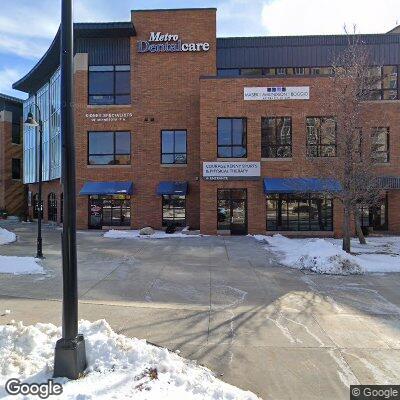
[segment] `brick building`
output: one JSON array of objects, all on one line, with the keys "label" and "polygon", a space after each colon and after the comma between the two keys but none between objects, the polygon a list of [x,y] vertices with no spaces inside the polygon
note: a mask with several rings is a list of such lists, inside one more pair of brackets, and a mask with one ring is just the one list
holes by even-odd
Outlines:
[{"label": "brick building", "polygon": [[[280,232],[321,236],[338,234],[341,230],[342,212],[340,204],[323,194],[322,182],[311,175],[304,175],[301,167],[307,163],[307,152],[330,152],[335,144],[309,143],[309,132],[315,132],[325,117],[318,108],[329,80],[332,53],[346,46],[346,36],[216,38],[216,9],[132,10],[130,22],[75,24],[75,136],[77,155],[78,228],[122,228],[150,226],[160,229],[170,224],[198,229],[207,234],[235,234]],[[379,207],[363,211],[362,224],[372,230],[400,232],[400,110],[399,93],[400,35],[395,30],[387,34],[364,35],[363,40],[372,53],[374,72],[385,77],[366,103],[367,116],[364,128],[376,132],[380,154],[379,171],[390,183],[390,189]],[[24,104],[24,114],[36,102],[42,110],[44,126],[44,219],[62,223],[62,189],[60,183],[59,57],[60,37],[58,33],[48,51],[26,76],[14,84],[14,88],[29,93],[29,99]],[[37,136],[33,129],[24,129],[24,182],[29,186],[31,215],[37,217]],[[384,127],[379,121],[383,111],[387,116]]]},{"label": "brick building", "polygon": [[4,94],[0,94],[0,210],[5,212],[9,215],[20,216],[26,209],[25,189],[22,179],[22,160],[23,156],[22,145],[22,100]]}]

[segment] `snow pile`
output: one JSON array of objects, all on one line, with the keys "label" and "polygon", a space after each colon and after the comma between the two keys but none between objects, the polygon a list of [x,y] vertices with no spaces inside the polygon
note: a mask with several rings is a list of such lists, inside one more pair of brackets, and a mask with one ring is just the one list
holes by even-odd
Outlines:
[{"label": "snow pile", "polygon": [[3,228],[0,228],[0,245],[8,244],[16,241],[16,236],[14,233],[7,230]]},{"label": "snow pile", "polygon": [[123,239],[157,239],[180,238],[188,238],[199,237],[202,235],[194,235],[186,234],[181,232],[177,232],[170,234],[168,234],[163,231],[155,231],[155,233],[151,235],[140,235],[139,230],[110,230],[104,234],[104,238]]},{"label": "snow pile", "polygon": [[32,274],[44,274],[45,272],[43,268],[39,263],[38,259],[31,257],[4,256],[0,256],[0,273],[4,273],[17,275]]},{"label": "snow pile", "polygon": [[[166,349],[147,344],[144,340],[132,339],[115,333],[104,319],[96,322],[80,321],[79,331],[85,335],[88,370],[84,377],[76,381],[70,381],[66,379],[56,379],[55,381],[63,384],[63,394],[56,398],[88,400],[100,399],[171,400],[201,399],[220,400],[257,400],[257,396],[250,392],[246,392],[220,381],[208,370],[182,358]],[[52,377],[52,373],[55,341],[61,336],[61,329],[51,324],[38,324],[30,327],[19,323],[16,325],[0,326],[0,398],[5,397],[4,385],[8,378],[16,377],[27,382],[41,383]]]},{"label": "snow pile", "polygon": [[360,274],[364,272],[362,267],[355,256],[346,253],[339,247],[323,239],[289,239],[279,234],[271,237],[258,235],[254,237],[258,240],[265,241],[277,251],[283,253],[283,257],[279,259],[280,263],[286,266],[303,270],[309,270],[317,273],[326,274],[348,275],[351,274]]}]

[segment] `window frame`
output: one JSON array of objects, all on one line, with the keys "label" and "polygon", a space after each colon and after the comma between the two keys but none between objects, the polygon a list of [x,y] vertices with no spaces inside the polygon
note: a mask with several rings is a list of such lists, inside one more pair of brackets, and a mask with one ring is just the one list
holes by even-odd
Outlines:
[{"label": "window frame", "polygon": [[[87,131],[87,166],[100,166],[104,167],[111,166],[122,166],[131,165],[132,159],[132,132],[125,130],[118,130],[116,131]],[[90,153],[90,133],[113,133],[113,153],[97,154],[99,153]],[[125,164],[118,164],[114,161],[116,161],[116,156],[128,156],[128,153],[125,154],[121,153],[116,153],[116,133],[129,133],[129,162]],[[113,156],[113,164],[90,164],[90,156]]]},{"label": "window frame", "polygon": [[[372,65],[369,67],[370,69],[375,68],[380,68],[380,73],[379,77],[380,79],[379,84],[380,82],[380,88],[377,88],[368,90],[367,95],[370,96],[371,94],[371,98],[366,99],[369,100],[377,100],[375,101],[384,100],[396,100],[400,99],[400,71],[398,65],[389,65],[386,64],[382,65]],[[385,67],[394,67],[396,71],[397,76],[396,83],[396,88],[384,88],[384,78],[385,80],[384,69]],[[393,99],[385,99],[385,94],[390,92],[396,92],[396,97]],[[378,94],[380,98],[374,98],[373,94]]]},{"label": "window frame", "polygon": [[[217,141],[216,139],[217,145],[217,158],[222,159],[238,159],[247,158],[248,154],[248,145],[247,134],[248,118],[246,117],[217,117]],[[219,129],[218,131],[219,124],[219,120],[231,120],[231,130],[230,134],[231,138],[231,144],[229,145],[219,145]],[[243,121],[244,123],[244,131],[242,131],[242,136],[244,132],[245,138],[245,146],[241,146],[232,144],[233,142],[233,128],[232,124],[234,119],[239,119]],[[219,155],[219,150],[221,147],[224,148],[229,148],[233,149],[235,147],[244,147],[245,149],[245,154],[242,156],[234,156],[228,157]]]},{"label": "window frame", "polygon": [[[306,152],[307,158],[324,158],[337,157],[337,143],[338,127],[337,118],[333,116],[306,116],[306,122],[305,120],[306,130]],[[335,123],[335,139],[334,143],[325,144],[321,142],[322,138],[321,135],[318,135],[317,144],[309,144],[309,130],[308,119],[318,119],[323,119],[328,120],[333,119]],[[322,148],[334,147],[334,155],[322,155]],[[310,149],[314,147],[317,151],[317,155],[310,154]]]},{"label": "window frame", "polygon": [[170,225],[164,223],[165,218],[164,217],[164,202],[165,198],[167,198],[171,201],[173,197],[182,197],[184,201],[184,206],[183,208],[185,212],[185,217],[182,223],[183,224],[176,224],[175,221],[182,221],[182,220],[175,217],[176,213],[175,209],[182,209],[182,207],[175,207],[169,208],[173,210],[173,219],[169,221],[171,222],[173,226],[178,227],[183,227],[187,226],[187,195],[165,195],[165,194],[161,196],[161,209],[162,223],[162,227],[166,227]]},{"label": "window frame", "polygon": [[[292,117],[288,116],[277,116],[273,117],[261,117],[261,158],[292,158],[293,139],[292,124]],[[290,125],[290,145],[284,144],[278,144],[278,140],[277,121],[278,119],[282,120],[289,119]],[[263,120],[274,120],[275,124],[274,130],[275,142],[277,144],[263,144],[263,140],[264,136],[263,132]],[[277,157],[277,149],[280,147],[290,147],[290,155],[286,157],[286,156]],[[274,156],[268,156],[268,152],[263,151],[269,148],[274,148]]]},{"label": "window frame", "polygon": [[[131,77],[131,64],[111,64],[109,65],[89,65],[88,70],[87,99],[88,105],[95,106],[115,105],[119,106],[124,105],[130,105],[132,102]],[[108,96],[113,97],[113,102],[108,103],[99,103],[91,102],[91,96],[100,96],[95,94],[90,94],[90,74],[100,74],[106,72],[113,72],[113,93],[107,94],[102,94],[101,96]],[[117,72],[128,72],[126,71],[117,71],[115,67],[129,67],[129,80],[130,84],[129,87],[129,93],[116,93],[116,76]],[[129,96],[129,102],[125,103],[116,103],[116,96]],[[91,71],[91,67],[111,67],[114,69],[111,71]]]},{"label": "window frame", "polygon": [[[371,157],[374,163],[379,164],[386,164],[390,163],[390,127],[386,126],[379,126],[377,127],[373,127],[372,136],[371,141],[372,139],[372,146],[374,143],[374,135],[379,131],[377,130],[385,129],[386,131],[386,150],[384,151],[375,151],[371,150]],[[375,160],[375,155],[379,154],[378,155],[382,154],[386,154],[386,161]]]},{"label": "window frame", "polygon": [[[162,129],[160,132],[160,164],[163,165],[187,165],[188,163],[188,133],[187,129]],[[166,132],[173,132],[174,139],[173,144],[173,152],[163,152],[163,133]],[[185,132],[185,144],[186,152],[184,153],[175,151],[176,147],[176,142],[175,140],[176,132]],[[169,163],[163,162],[163,156],[166,155],[173,155],[173,160],[175,160],[171,163]],[[180,162],[176,162],[175,157],[175,156],[180,154],[184,154],[185,156],[185,161],[184,163]]]}]

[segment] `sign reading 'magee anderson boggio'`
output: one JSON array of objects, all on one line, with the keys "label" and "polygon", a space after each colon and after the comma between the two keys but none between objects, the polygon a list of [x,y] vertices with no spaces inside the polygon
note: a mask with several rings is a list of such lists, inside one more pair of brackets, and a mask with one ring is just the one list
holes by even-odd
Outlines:
[{"label": "sign reading 'magee anderson boggio'", "polygon": [[206,180],[222,181],[233,180],[256,180],[260,178],[261,173],[260,166],[260,162],[203,162],[203,179]]},{"label": "sign reading 'magee anderson boggio'", "polygon": [[303,87],[244,87],[244,100],[254,100],[252,101],[261,100],[265,101],[288,100],[310,100],[310,87],[307,86]]},{"label": "sign reading 'magee anderson boggio'", "polygon": [[160,32],[151,32],[148,40],[142,40],[137,42],[137,47],[138,53],[150,53],[173,52],[171,53],[180,52],[207,52],[210,48],[210,44],[207,42],[196,42],[186,43],[181,40],[177,34],[170,34],[168,33],[164,34]]}]

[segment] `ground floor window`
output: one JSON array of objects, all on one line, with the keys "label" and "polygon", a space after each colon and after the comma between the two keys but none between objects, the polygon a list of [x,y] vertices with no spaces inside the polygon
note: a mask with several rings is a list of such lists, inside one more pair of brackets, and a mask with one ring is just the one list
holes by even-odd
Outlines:
[{"label": "ground floor window", "polygon": [[300,195],[292,194],[275,194],[267,196],[267,231],[333,231],[333,199],[329,196],[325,196],[313,194],[304,194]]},{"label": "ground floor window", "polygon": [[172,195],[162,195],[162,224],[164,227],[169,226],[182,227],[186,226],[186,196]]},{"label": "ground floor window", "polygon": [[372,207],[361,207],[360,211],[361,227],[367,229],[375,231],[383,231],[388,230],[388,199],[387,194],[378,204]]},{"label": "ground floor window", "polygon": [[57,222],[57,201],[56,194],[54,193],[50,193],[48,196],[48,220],[50,221]]},{"label": "ground floor window", "polygon": [[122,195],[105,196],[93,195],[89,197],[89,227],[95,229],[100,229],[104,226],[130,226],[131,222],[131,205],[130,196]]}]

